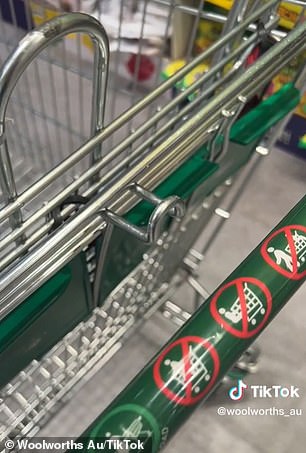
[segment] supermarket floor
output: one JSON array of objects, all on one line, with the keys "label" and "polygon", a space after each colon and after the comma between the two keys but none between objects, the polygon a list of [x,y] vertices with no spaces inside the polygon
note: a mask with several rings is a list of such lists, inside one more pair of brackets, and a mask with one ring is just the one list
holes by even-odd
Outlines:
[{"label": "supermarket floor", "polygon": [[[299,453],[305,452],[306,434],[305,430],[306,420],[306,284],[296,294],[268,329],[259,337],[258,344],[262,351],[259,370],[256,374],[250,375],[247,379],[248,385],[294,385],[300,389],[300,398],[290,399],[245,399],[237,403],[230,402],[226,388],[222,387],[197,411],[164,450],[169,453],[177,453],[189,451],[208,453],[222,453],[226,450],[238,453],[288,453],[292,451]],[[232,215],[207,254],[201,268],[201,279],[210,293],[234,268],[305,193],[306,161],[300,160],[284,152],[275,149],[261,164],[251,179]],[[140,332],[134,335],[112,360],[102,370],[74,395],[72,400],[48,425],[43,431],[41,435],[62,436],[78,436],[119,392],[152,356],[169,336],[171,332],[169,325],[158,318],[154,318],[144,326]],[[217,409],[221,406],[228,408],[235,407],[299,409],[303,410],[302,415],[288,417],[276,416],[218,416]],[[191,300],[191,292],[187,290],[179,293],[177,301],[182,304]]]}]

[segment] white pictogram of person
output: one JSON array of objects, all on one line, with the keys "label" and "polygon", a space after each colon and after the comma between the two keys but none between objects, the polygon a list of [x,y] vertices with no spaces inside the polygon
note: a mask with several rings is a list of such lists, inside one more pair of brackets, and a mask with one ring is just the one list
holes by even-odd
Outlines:
[{"label": "white pictogram of person", "polygon": [[273,253],[276,261],[276,264],[280,266],[282,263],[283,261],[289,271],[293,272],[293,267],[292,256],[288,254],[284,251],[279,249],[274,249],[274,247],[270,247],[266,250],[270,253]]}]

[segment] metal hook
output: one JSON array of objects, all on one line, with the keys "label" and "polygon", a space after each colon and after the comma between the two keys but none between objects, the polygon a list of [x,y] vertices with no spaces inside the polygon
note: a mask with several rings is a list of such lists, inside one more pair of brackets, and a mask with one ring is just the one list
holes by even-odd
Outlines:
[{"label": "metal hook", "polygon": [[162,231],[162,225],[166,215],[177,218],[182,218],[185,212],[185,203],[177,196],[170,196],[163,200],[135,183],[133,183],[126,188],[133,192],[141,198],[152,203],[152,204],[156,206],[149,219],[147,226],[143,228],[134,225],[107,208],[103,209],[101,213],[109,222],[128,232],[142,241],[146,243],[155,243],[160,236]]},{"label": "metal hook", "polygon": [[229,145],[230,137],[230,132],[231,128],[247,101],[245,97],[239,94],[238,98],[238,102],[234,109],[230,111],[223,109],[222,111],[222,115],[224,119],[210,141],[207,146],[209,150],[211,160],[214,161],[219,158],[226,153]]}]

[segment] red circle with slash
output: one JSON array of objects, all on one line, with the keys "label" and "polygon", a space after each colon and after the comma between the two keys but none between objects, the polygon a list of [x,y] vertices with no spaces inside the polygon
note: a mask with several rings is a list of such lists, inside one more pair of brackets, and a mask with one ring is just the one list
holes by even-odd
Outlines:
[{"label": "red circle with slash", "polygon": [[[261,253],[265,261],[275,270],[282,275],[290,279],[295,280],[300,280],[306,276],[306,270],[299,272],[299,265],[298,256],[294,240],[293,230],[302,232],[306,234],[306,227],[299,225],[290,225],[279,229],[266,238],[264,242],[261,247]],[[292,270],[288,270],[284,269],[281,265],[274,261],[268,251],[270,247],[270,242],[279,235],[285,235],[287,240],[290,252],[289,259],[291,259],[291,263]],[[284,254],[286,252],[280,251]],[[274,252],[274,247],[272,247],[272,248]],[[306,258],[306,252],[305,254],[305,260]]]},{"label": "red circle with slash", "polygon": [[[220,288],[215,294],[210,303],[210,310],[213,317],[219,325],[220,324],[226,331],[239,338],[249,338],[254,336],[261,330],[268,320],[272,307],[272,296],[269,290],[264,283],[257,279],[252,277],[243,277],[231,281]],[[246,296],[244,290],[244,284],[246,284],[249,283],[259,289],[262,295],[262,299],[264,298],[264,305],[262,300],[259,300],[257,309],[260,315],[263,315],[261,321],[254,328],[250,328],[254,325],[248,314],[248,310]],[[235,328],[231,322],[235,322],[230,317],[231,313],[226,311],[224,307],[219,308],[218,304],[227,292],[229,288],[234,288],[237,293],[237,297],[236,301],[239,311],[241,314],[241,321],[242,327],[241,329]],[[229,316],[230,322],[226,318],[226,313],[230,313]],[[220,310],[224,310],[221,315]],[[232,298],[232,291],[230,291],[231,295]],[[263,306],[260,308],[260,304]]]},{"label": "red circle with slash", "polygon": [[[195,336],[186,336],[177,340],[168,346],[161,354],[157,360],[153,368],[153,376],[157,385],[165,396],[172,401],[178,404],[185,406],[193,405],[202,399],[211,389],[216,381],[220,367],[220,362],[218,354],[216,350],[208,340]],[[166,380],[162,377],[161,369],[162,365],[166,363],[170,364],[171,353],[178,348],[181,357],[182,387],[178,393],[168,387],[172,379]],[[193,379],[193,365],[190,356],[190,346],[194,345],[202,354],[208,353],[213,365],[211,374],[210,375],[203,361],[199,355],[196,356],[196,371],[203,373],[200,380],[195,384],[205,384],[204,388],[200,389],[198,387],[194,388]],[[182,396],[182,390],[185,390]]]}]

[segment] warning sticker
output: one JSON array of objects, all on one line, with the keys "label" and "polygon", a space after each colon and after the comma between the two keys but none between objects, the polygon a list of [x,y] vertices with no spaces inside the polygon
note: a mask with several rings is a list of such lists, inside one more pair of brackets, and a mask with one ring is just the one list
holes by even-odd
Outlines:
[{"label": "warning sticker", "polygon": [[238,278],[226,284],[219,289],[211,301],[210,307],[211,313],[215,320],[219,324],[227,331],[233,335],[240,338],[249,338],[255,335],[261,330],[268,320],[272,306],[272,297],[270,292],[266,286],[258,279],[251,277]]},{"label": "warning sticker", "polygon": [[166,397],[178,404],[187,406],[194,404],[202,399],[210,390],[213,386],[217,378],[219,372],[220,364],[218,353],[208,341],[200,337],[194,336],[189,336],[180,338],[166,348],[159,357],[153,368],[153,375],[156,383]]},{"label": "warning sticker", "polygon": [[275,271],[288,278],[294,280],[300,280],[306,276],[306,227],[299,225],[292,225],[290,226],[286,226],[272,233],[264,242],[261,248],[261,253],[264,259]]},{"label": "warning sticker", "polygon": [[[154,453],[158,450],[161,440],[161,436],[159,424],[153,415],[144,407],[134,404],[126,404],[117,407],[103,416],[100,423],[97,423],[93,429],[88,434],[89,438],[124,439],[135,439],[140,438],[145,445],[147,452],[147,444],[151,444],[151,448],[148,449]],[[133,451],[137,453],[139,451],[134,449]]]}]

